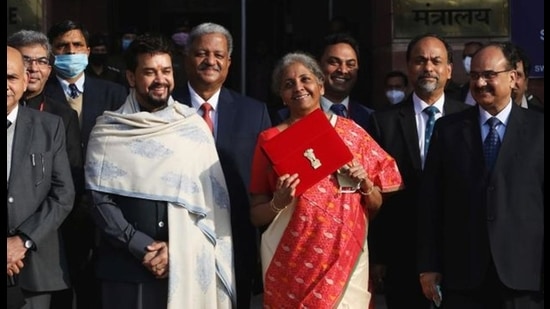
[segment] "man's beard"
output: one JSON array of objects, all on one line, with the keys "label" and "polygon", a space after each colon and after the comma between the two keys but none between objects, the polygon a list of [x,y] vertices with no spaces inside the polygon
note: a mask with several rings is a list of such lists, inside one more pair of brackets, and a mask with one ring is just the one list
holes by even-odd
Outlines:
[{"label": "man's beard", "polygon": [[422,92],[427,93],[432,93],[437,87],[437,81],[433,82],[421,80],[421,81],[418,82],[418,88],[422,90]]},{"label": "man's beard", "polygon": [[168,100],[171,94],[171,93],[168,89],[168,95],[167,93],[166,97],[157,97],[152,95],[152,92],[148,92],[146,97],[149,105],[154,108],[158,108],[162,107],[167,106]]},{"label": "man's beard", "polygon": [[149,105],[155,108],[159,108],[167,105],[169,96],[168,96],[165,98],[159,98],[148,95],[147,97],[147,101]]}]

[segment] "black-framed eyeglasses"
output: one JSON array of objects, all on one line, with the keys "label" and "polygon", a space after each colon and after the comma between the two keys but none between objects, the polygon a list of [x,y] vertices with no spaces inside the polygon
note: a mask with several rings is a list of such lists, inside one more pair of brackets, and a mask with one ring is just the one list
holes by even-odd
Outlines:
[{"label": "black-framed eyeglasses", "polygon": [[31,66],[33,62],[34,63],[35,63],[39,66],[48,66],[50,63],[49,59],[46,57],[33,58],[26,56],[24,56],[23,59],[26,66]]},{"label": "black-framed eyeglasses", "polygon": [[492,71],[492,70],[480,72],[470,71],[469,76],[471,81],[477,81],[480,77],[484,80],[486,81],[488,80],[492,80],[497,77],[498,74],[512,71],[512,69],[506,69],[508,70],[496,71]]}]

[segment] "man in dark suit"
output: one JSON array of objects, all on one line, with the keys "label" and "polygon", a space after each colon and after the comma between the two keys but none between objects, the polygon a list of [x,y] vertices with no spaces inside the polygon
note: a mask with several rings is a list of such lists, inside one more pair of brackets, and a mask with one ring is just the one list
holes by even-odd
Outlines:
[{"label": "man in dark suit", "polygon": [[371,257],[371,277],[375,286],[384,285],[386,302],[389,309],[400,308],[429,308],[430,304],[422,295],[416,265],[416,219],[418,205],[415,203],[424,160],[429,138],[428,126],[429,116],[424,110],[430,107],[438,109],[434,119],[468,108],[465,104],[447,97],[444,93],[445,86],[452,73],[453,60],[451,46],[440,37],[432,34],[423,34],[409,41],[406,54],[408,77],[415,91],[405,100],[384,110],[375,111],[370,119],[368,131],[373,137],[397,162],[406,188],[386,198],[377,217],[373,221],[369,231],[369,242]]},{"label": "man in dark suit", "polygon": [[81,144],[80,127],[77,113],[64,103],[45,96],[43,90],[52,70],[50,62],[51,46],[46,35],[40,32],[32,30],[21,30],[12,34],[7,40],[7,44],[17,49],[22,53],[23,57],[29,77],[27,88],[23,96],[23,104],[28,107],[57,115],[61,117],[65,126],[65,132],[68,155],[74,184],[77,196],[83,193],[83,152]]},{"label": "man in dark suit", "polygon": [[423,293],[429,299],[438,298],[435,287],[440,284],[442,296],[442,306],[447,309],[468,308],[544,308],[544,114],[519,107],[512,102],[512,90],[515,86],[517,75],[513,50],[509,43],[490,43],[476,53],[472,61],[470,76],[470,88],[478,106],[444,118],[436,123],[419,195],[419,222],[418,263]]},{"label": "man in dark suit", "polygon": [[[321,108],[325,110],[353,120],[366,130],[368,119],[373,110],[367,107],[362,103],[350,97],[350,95],[356,83],[360,63],[359,54],[359,44],[353,37],[348,34],[342,33],[338,33],[325,36],[318,58],[317,58],[325,77],[324,84],[325,92],[321,99]],[[288,118],[289,114],[288,108],[285,107],[279,110],[274,120],[276,124]]]},{"label": "man in dark suit", "polygon": [[58,116],[33,110],[19,105],[20,100],[27,86],[28,78],[22,55],[18,50],[12,47],[7,47],[7,146],[7,276],[13,278],[12,282],[21,287],[27,306],[45,309],[49,308],[52,291],[64,290],[69,286],[68,275],[68,267],[63,246],[58,229],[73,207],[75,195],[65,141],[65,132],[62,120]]},{"label": "man in dark suit", "polygon": [[[52,52],[55,56],[54,67],[55,75],[51,76],[46,85],[45,91],[46,95],[66,103],[78,112],[80,120],[82,141],[85,151],[89,134],[95,123],[96,118],[106,110],[114,110],[121,106],[128,93],[128,89],[119,84],[87,75],[84,71],[88,63],[88,58],[90,51],[88,44],[89,34],[82,24],[67,20],[51,26],[47,35],[52,46]],[[75,92],[72,93],[70,84],[76,86]]]},{"label": "man in dark suit", "polygon": [[[88,63],[88,58],[90,51],[89,42],[89,33],[83,25],[69,20],[65,20],[54,25],[50,28],[47,34],[55,60],[53,64],[55,74],[51,75],[46,84],[44,91],[45,95],[63,103],[77,111],[81,129],[81,142],[83,151],[85,155],[90,132],[95,124],[96,118],[106,110],[115,110],[123,103],[127,95],[127,88],[119,84],[89,76],[84,71]],[[93,274],[91,259],[95,234],[93,224],[88,216],[71,217],[64,226],[63,236],[70,254],[71,276],[79,308],[98,308],[98,286]],[[68,291],[66,295],[55,300],[56,308],[72,309],[72,292]],[[88,202],[85,195],[78,195],[75,207],[80,214],[80,209],[86,210]],[[62,302],[57,303],[58,299]]]},{"label": "man in dark suit", "polygon": [[238,308],[246,309],[250,307],[253,279],[261,278],[257,248],[257,231],[250,222],[248,186],[250,179],[252,157],[258,133],[271,126],[268,110],[264,103],[242,95],[223,86],[229,71],[234,40],[228,30],[221,25],[210,23],[203,23],[190,30],[188,42],[185,48],[185,67],[189,83],[173,92],[174,99],[197,109],[201,115],[205,116],[204,103],[208,102],[212,110],[206,112],[213,124],[213,132],[216,142],[216,146],[227,184],[230,198],[233,236]]}]

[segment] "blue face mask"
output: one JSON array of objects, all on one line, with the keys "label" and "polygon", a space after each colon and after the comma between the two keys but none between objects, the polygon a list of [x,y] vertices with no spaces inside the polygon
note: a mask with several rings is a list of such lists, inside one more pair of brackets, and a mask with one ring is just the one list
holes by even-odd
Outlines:
[{"label": "blue face mask", "polygon": [[129,39],[122,39],[122,50],[125,51],[129,46],[133,40]]},{"label": "blue face mask", "polygon": [[56,55],[54,65],[57,73],[64,78],[73,78],[77,76],[84,71],[88,64],[88,54],[64,54],[62,55]]}]

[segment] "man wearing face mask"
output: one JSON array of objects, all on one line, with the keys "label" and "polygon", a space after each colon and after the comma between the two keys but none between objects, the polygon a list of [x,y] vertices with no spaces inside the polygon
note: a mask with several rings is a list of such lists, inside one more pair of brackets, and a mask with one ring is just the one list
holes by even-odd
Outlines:
[{"label": "man wearing face mask", "polygon": [[[85,69],[88,64],[88,57],[90,53],[88,30],[78,23],[70,20],[66,20],[52,26],[47,34],[55,59],[53,65],[55,74],[51,74],[44,89],[44,94],[69,106],[78,112],[81,131],[82,150],[85,154],[89,135],[97,117],[107,110],[116,110],[124,101],[128,93],[127,89],[123,85],[91,76],[85,73]],[[78,308],[99,308],[98,299],[98,285],[94,277],[91,260],[93,255],[95,231],[91,219],[87,216],[69,218],[75,222],[68,222],[62,233],[70,258],[69,263],[71,280],[73,284]],[[69,291],[55,303],[55,308],[72,308],[73,291]],[[76,196],[74,209],[88,209],[88,200],[85,194]]]},{"label": "man wearing face mask", "polygon": [[117,45],[110,56],[108,63],[113,67],[117,69],[122,73],[124,81],[124,85],[128,86],[126,79],[126,67],[124,53],[132,42],[137,36],[140,32],[136,27],[132,26],[127,26],[120,30],[119,35],[120,38]]},{"label": "man wearing face mask", "polygon": [[89,62],[85,72],[91,76],[112,81],[126,86],[127,85],[125,76],[122,71],[108,64],[109,52],[109,47],[106,36],[102,34],[95,34],[90,37],[90,49]]},{"label": "man wearing face mask", "polygon": [[177,21],[173,32],[171,36],[171,40],[174,46],[174,52],[172,61],[174,78],[174,83],[178,86],[185,85],[188,81],[183,62],[184,58],[184,51],[187,40],[191,27],[190,23],[187,19],[183,19]]},{"label": "man wearing face mask", "polygon": [[393,70],[386,74],[384,82],[385,88],[385,94],[390,106],[391,105],[398,104],[404,100],[407,94],[406,94],[408,83],[408,79],[406,74],[401,71],[397,70]]}]

